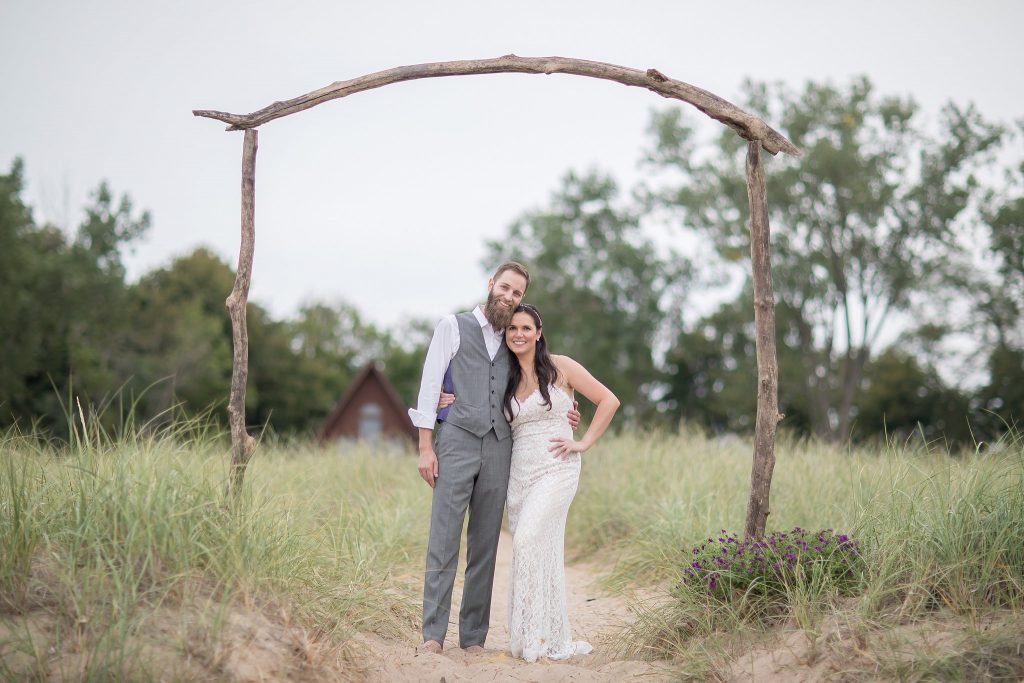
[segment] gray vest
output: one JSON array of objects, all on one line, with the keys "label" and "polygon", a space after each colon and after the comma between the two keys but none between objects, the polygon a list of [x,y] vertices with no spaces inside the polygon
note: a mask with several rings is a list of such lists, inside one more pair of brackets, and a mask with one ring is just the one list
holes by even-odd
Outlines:
[{"label": "gray vest", "polygon": [[459,347],[449,366],[456,399],[446,417],[446,421],[481,438],[493,428],[499,441],[510,437],[511,431],[503,410],[502,404],[508,380],[510,353],[503,342],[493,361],[489,357],[479,322],[471,311],[456,315],[460,338]]}]

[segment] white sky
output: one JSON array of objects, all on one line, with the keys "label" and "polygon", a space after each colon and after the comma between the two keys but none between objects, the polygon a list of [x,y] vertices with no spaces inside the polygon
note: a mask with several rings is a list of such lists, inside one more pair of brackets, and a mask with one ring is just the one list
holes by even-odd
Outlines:
[{"label": "white sky", "polygon": [[[911,94],[933,115],[945,101],[974,102],[984,115],[1007,122],[1024,116],[1021,76],[1024,3],[1016,1],[808,2],[613,2],[605,0],[499,3],[482,0],[460,2],[236,1],[3,0],[0,11],[0,167],[5,173],[16,155],[26,159],[29,199],[38,219],[74,227],[89,193],[103,179],[153,213],[154,226],[129,260],[132,278],[204,243],[234,263],[238,241],[241,133],[226,133],[219,122],[192,117],[192,108],[245,113],[349,77],[406,64],[504,55],[578,57],[659,71],[735,100],[743,77],[801,85],[808,78],[845,83],[853,74],[867,74],[882,93]],[[482,297],[487,276],[480,265],[485,240],[501,236],[516,215],[545,203],[566,170],[596,167],[612,173],[627,189],[635,181],[650,111],[668,102],[640,89],[580,77],[501,74],[403,83],[337,100],[261,127],[257,169],[257,241],[251,298],[283,317],[305,300],[349,299],[372,320],[390,325],[408,315],[435,318]]]}]

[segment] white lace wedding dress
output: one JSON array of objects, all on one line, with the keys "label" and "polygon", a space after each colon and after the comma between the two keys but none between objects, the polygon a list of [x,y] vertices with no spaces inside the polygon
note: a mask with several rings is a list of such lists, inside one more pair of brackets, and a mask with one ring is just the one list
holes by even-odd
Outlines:
[{"label": "white lace wedding dress", "polygon": [[513,448],[507,503],[510,527],[513,537],[513,555],[510,579],[509,612],[509,636],[512,655],[533,662],[539,658],[562,659],[592,651],[590,644],[573,640],[567,612],[564,573],[564,532],[569,507],[577,489],[581,468],[580,454],[574,453],[564,462],[548,451],[552,437],[573,437],[566,415],[573,402],[562,389],[552,385],[549,390],[551,399],[550,410],[538,389],[521,403],[513,400]]}]

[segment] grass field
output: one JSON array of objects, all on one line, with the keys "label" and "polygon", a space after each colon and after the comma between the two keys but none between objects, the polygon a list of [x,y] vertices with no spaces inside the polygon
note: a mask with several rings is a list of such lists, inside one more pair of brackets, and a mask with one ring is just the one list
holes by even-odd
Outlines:
[{"label": "grass field", "polygon": [[672,658],[695,679],[742,677],[745,671],[788,658],[803,666],[820,666],[815,676],[909,680],[1020,680],[1024,672],[1024,441],[1014,433],[982,452],[954,455],[924,444],[893,444],[884,448],[850,451],[811,442],[779,442],[768,530],[833,529],[859,540],[864,574],[841,585],[823,572],[813,572],[801,581],[790,581],[766,597],[753,588],[711,595],[705,586],[687,585],[679,581],[696,545],[727,530],[742,533],[752,448],[746,442],[711,440],[695,433],[675,436],[623,435],[591,452],[569,524],[569,543],[579,557],[604,557],[608,586],[625,591],[647,583],[661,586],[663,596],[639,604],[639,618],[623,645],[631,654]]},{"label": "grass field", "polygon": [[[390,636],[415,629],[430,494],[416,474],[414,457],[361,447],[342,453],[289,443],[264,443],[250,466],[244,499],[229,507],[222,501],[228,449],[224,437],[188,425],[108,439],[97,433],[67,447],[12,433],[0,439],[0,676],[13,680],[119,680],[243,678],[250,669],[272,665],[284,679],[335,680],[351,667],[348,637],[363,630]],[[742,531],[752,447],[743,441],[713,440],[692,432],[675,435],[627,433],[606,438],[585,457],[583,480],[569,519],[567,541],[569,557],[597,565],[608,587],[636,599],[637,621],[623,639],[624,655],[671,659],[682,677],[728,679],[778,660],[778,647],[797,658],[793,665],[838,678],[1013,680],[1024,675],[1024,443],[1017,435],[980,453],[955,456],[918,444],[849,451],[806,442],[779,442],[769,529],[835,529],[860,540],[865,572],[844,587],[818,574],[765,595],[753,590],[714,593],[680,581],[695,544],[724,530]]]},{"label": "grass field", "polygon": [[10,679],[154,680],[156,674],[181,680],[243,676],[247,666],[265,666],[267,662],[247,662],[242,644],[259,635],[276,644],[263,656],[283,659],[276,666],[286,674],[322,670],[326,680],[344,664],[346,638],[366,629],[387,635],[407,631],[418,609],[404,578],[415,573],[429,499],[415,482],[408,458],[357,450],[343,458],[309,447],[264,445],[250,470],[245,498],[231,507],[223,505],[228,443],[205,432],[192,439],[188,430],[172,430],[156,436],[138,435],[104,443],[59,449],[25,437],[9,436],[0,443],[0,542],[5,550],[0,559],[0,675]]}]

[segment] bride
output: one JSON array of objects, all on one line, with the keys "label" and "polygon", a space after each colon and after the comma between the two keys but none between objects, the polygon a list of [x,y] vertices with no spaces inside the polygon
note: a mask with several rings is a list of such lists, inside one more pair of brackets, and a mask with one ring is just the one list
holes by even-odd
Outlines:
[{"label": "bride", "polygon": [[[509,630],[512,655],[532,662],[541,657],[560,659],[592,651],[589,643],[573,641],[566,606],[563,553],[565,525],[570,504],[577,489],[581,468],[581,454],[593,445],[605,431],[620,404],[615,395],[572,358],[549,354],[539,311],[528,303],[517,306],[506,332],[506,343],[519,363],[511,363],[503,407],[512,427],[513,446],[507,505],[513,548],[509,603]],[[598,407],[584,438],[575,442],[565,413],[573,406],[573,393],[577,390]]]}]

